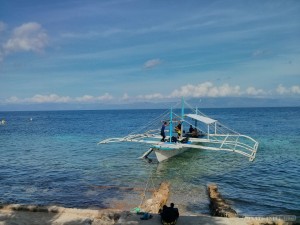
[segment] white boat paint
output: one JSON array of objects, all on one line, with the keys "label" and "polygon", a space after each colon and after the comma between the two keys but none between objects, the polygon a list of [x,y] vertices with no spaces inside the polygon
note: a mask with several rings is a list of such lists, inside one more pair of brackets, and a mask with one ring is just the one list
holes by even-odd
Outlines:
[{"label": "white boat paint", "polygon": [[163,150],[154,148],[154,151],[158,161],[161,162],[175,156],[180,154],[188,150],[188,148],[182,147],[180,148],[173,149],[167,150]]}]

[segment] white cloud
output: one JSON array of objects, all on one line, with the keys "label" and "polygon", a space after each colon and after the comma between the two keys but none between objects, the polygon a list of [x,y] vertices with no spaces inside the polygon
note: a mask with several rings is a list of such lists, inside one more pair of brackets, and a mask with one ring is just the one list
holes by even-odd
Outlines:
[{"label": "white cloud", "polygon": [[90,95],[83,95],[85,96],[75,98],[75,101],[80,102],[93,102],[95,99],[96,98]]},{"label": "white cloud", "polygon": [[246,94],[251,95],[255,95],[253,96],[258,95],[263,95],[267,93],[265,91],[261,89],[257,89],[254,87],[248,87],[246,90]]},{"label": "white cloud", "polygon": [[76,103],[74,102],[83,103],[88,103],[103,102],[108,101],[114,99],[112,98],[114,97],[107,93],[103,94],[105,95],[100,96],[82,95],[84,96],[72,98],[68,96],[60,96],[56,94],[44,95],[38,94],[33,96],[33,97],[21,99],[15,96],[13,96],[9,98],[4,101],[6,103],[10,103],[14,104],[19,103],[66,103]]},{"label": "white cloud", "polygon": [[129,95],[126,93],[125,92],[121,98],[121,100],[126,101],[130,99]]},{"label": "white cloud", "polygon": [[38,94],[31,98],[25,99],[26,102],[37,103],[66,103],[71,101],[71,98],[67,96],[66,97],[62,96],[62,97],[55,94],[46,95],[42,95]]},{"label": "white cloud", "polygon": [[[43,95],[39,94],[33,96],[33,97],[21,99],[15,96],[13,96],[3,101],[2,103],[14,104],[23,103],[40,103],[38,104],[47,103],[77,103],[81,104],[88,103],[111,102],[112,100],[116,101],[114,103],[122,101],[137,101],[146,100],[151,101],[158,100],[162,101],[167,100],[171,98],[190,97],[226,97],[249,96],[266,96],[271,94],[271,91],[265,91],[265,90],[253,87],[249,87],[242,91],[239,85],[233,86],[226,83],[221,85],[216,85],[211,82],[205,82],[198,84],[194,85],[190,84],[182,86],[178,89],[176,89],[168,95],[166,95],[159,93],[155,93],[144,95],[139,95],[132,97],[125,93],[120,98],[116,98],[109,94],[110,93],[105,93],[99,96],[85,95],[78,97],[60,96],[56,94]],[[276,92],[281,95],[300,95],[300,85],[295,85],[288,88],[281,84],[277,86]]]},{"label": "white cloud", "polygon": [[48,38],[47,34],[44,30],[41,25],[35,22],[30,22],[28,23],[22,24],[22,25],[14,29],[13,33],[11,37],[3,46],[3,48],[6,54],[8,54],[12,52],[25,51],[42,52],[48,43]]},{"label": "white cloud", "polygon": [[146,61],[144,64],[144,68],[149,69],[153,68],[157,66],[163,62],[159,59],[153,59]]},{"label": "white cloud", "polygon": [[74,98],[74,100],[72,101],[83,103],[88,103],[103,102],[108,101],[113,99],[114,97],[107,93],[103,94],[105,95],[99,96],[83,95],[84,96]]},{"label": "white cloud", "polygon": [[299,85],[295,85],[291,87],[288,87],[290,88],[284,86],[282,84],[278,85],[278,86],[276,90],[277,93],[281,95],[290,94],[300,94],[300,87]]},{"label": "white cloud", "polygon": [[280,95],[288,93],[287,87],[286,89],[281,83],[279,86],[278,84],[277,90],[276,88],[277,93],[282,94]]},{"label": "white cloud", "polygon": [[140,95],[137,97],[138,99],[149,100],[161,99],[165,98],[162,94],[158,93],[153,93],[155,94],[144,95]]},{"label": "white cloud", "polygon": [[46,95],[42,95],[38,94],[30,98],[27,98],[21,99],[15,96],[13,96],[5,100],[6,103],[65,103],[71,101],[71,98],[67,96],[68,97],[62,97],[55,94]]},{"label": "white cloud", "polygon": [[111,94],[105,93],[104,95],[96,97],[96,100],[101,101],[106,101],[114,99],[113,98],[113,96],[109,95]]},{"label": "white cloud", "polygon": [[290,88],[292,93],[295,94],[300,94],[300,86],[295,86],[297,85],[293,86]]},{"label": "white cloud", "polygon": [[6,103],[20,103],[21,101],[18,97],[14,96],[11,97],[5,100]]},{"label": "white cloud", "polygon": [[233,96],[237,96],[241,95],[240,87],[238,86],[231,86],[227,84],[224,84],[220,86],[215,86],[213,83],[209,82],[205,82],[197,85],[192,85],[190,84],[183,86],[179,89],[174,90],[169,97],[218,97]]},{"label": "white cloud", "polygon": [[101,101],[100,102],[111,100],[113,99],[113,96],[109,95],[111,94],[106,93],[105,94],[101,96],[97,96],[85,95],[81,97],[78,97],[73,100],[74,101],[82,103],[93,103]]}]

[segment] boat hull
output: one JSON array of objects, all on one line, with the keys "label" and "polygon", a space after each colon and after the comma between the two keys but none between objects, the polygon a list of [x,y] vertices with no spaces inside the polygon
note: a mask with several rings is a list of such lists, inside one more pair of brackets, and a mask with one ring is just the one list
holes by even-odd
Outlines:
[{"label": "boat hull", "polygon": [[161,162],[168,159],[172,157],[180,154],[188,150],[188,148],[184,148],[170,149],[157,149],[155,148],[153,149],[156,155],[158,161]]}]

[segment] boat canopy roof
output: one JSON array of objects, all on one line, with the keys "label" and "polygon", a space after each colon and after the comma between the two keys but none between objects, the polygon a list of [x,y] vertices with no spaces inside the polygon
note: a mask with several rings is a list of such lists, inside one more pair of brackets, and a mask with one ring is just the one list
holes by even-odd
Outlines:
[{"label": "boat canopy roof", "polygon": [[196,114],[185,114],[187,115],[184,115],[188,117],[204,123],[208,125],[214,123],[218,121],[216,120],[212,119],[208,117],[203,116]]}]

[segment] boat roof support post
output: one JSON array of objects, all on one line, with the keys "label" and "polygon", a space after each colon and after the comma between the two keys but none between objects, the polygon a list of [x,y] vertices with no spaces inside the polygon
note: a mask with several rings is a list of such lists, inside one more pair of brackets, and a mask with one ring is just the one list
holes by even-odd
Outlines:
[{"label": "boat roof support post", "polygon": [[[195,127],[197,130],[197,120],[195,120]],[[198,113],[198,107],[196,107],[195,111],[196,109],[196,116]]]},{"label": "boat roof support post", "polygon": [[215,121],[215,135],[217,132],[217,123]]},{"label": "boat roof support post", "polygon": [[207,129],[207,136],[209,140],[209,123],[207,126],[208,131]]}]

